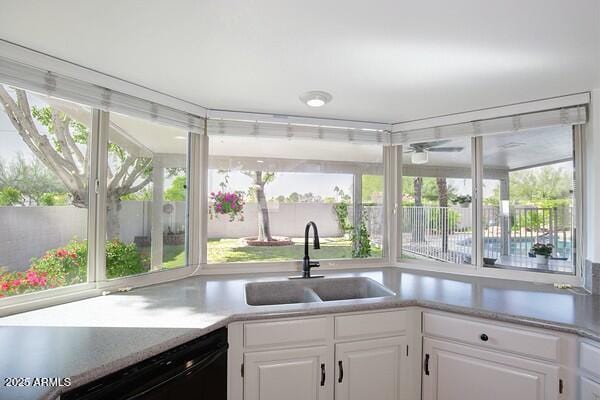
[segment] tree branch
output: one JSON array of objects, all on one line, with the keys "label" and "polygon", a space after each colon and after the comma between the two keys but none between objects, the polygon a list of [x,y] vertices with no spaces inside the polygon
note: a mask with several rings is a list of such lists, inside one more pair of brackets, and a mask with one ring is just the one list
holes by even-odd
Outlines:
[{"label": "tree branch", "polygon": [[0,98],[8,116],[18,133],[25,143],[34,154],[41,161],[54,173],[55,173],[71,192],[78,192],[82,190],[81,183],[77,181],[73,175],[77,170],[75,166],[67,162],[50,144],[47,137],[39,133],[32,119],[26,94],[23,90],[16,89],[18,103],[13,99],[2,85],[0,85]]},{"label": "tree branch", "polygon": [[142,182],[136,185],[129,188],[128,193],[124,193],[124,194],[135,193],[142,189],[152,181],[152,177],[151,175],[147,177],[142,181]]},{"label": "tree branch", "polygon": [[125,178],[122,184],[123,188],[126,190],[132,186],[139,177],[152,161],[151,159],[147,158],[136,158],[133,171],[129,175],[127,178]]},{"label": "tree branch", "polygon": [[129,169],[137,159],[137,158],[133,156],[129,156],[120,167],[119,169],[114,175],[110,181],[109,185],[109,189],[113,189],[116,188],[119,182],[128,171]]}]

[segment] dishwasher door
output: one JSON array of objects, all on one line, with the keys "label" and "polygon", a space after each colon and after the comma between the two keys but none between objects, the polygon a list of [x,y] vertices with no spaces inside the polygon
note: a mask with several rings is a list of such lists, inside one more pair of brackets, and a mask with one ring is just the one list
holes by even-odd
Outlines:
[{"label": "dishwasher door", "polygon": [[167,378],[166,380],[157,382],[154,386],[146,389],[141,392],[125,397],[129,400],[137,400],[146,399],[150,400],[179,399],[210,400],[226,400],[227,388],[226,374],[227,366],[227,348],[221,348],[209,354],[203,360],[195,360],[195,364],[173,376]]},{"label": "dishwasher door", "polygon": [[227,334],[226,327],[182,345],[144,361],[72,390],[61,396],[61,400],[81,399],[90,400],[108,399],[113,400],[139,400],[143,399],[156,400],[184,400],[188,399],[201,400],[227,400]]}]

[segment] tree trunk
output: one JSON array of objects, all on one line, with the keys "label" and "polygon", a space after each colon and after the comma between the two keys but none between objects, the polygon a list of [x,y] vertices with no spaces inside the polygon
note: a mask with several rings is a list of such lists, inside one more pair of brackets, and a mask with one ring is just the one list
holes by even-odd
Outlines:
[{"label": "tree trunk", "polygon": [[272,238],[270,230],[270,223],[269,218],[268,205],[265,194],[264,189],[266,183],[263,181],[262,171],[255,171],[255,186],[257,202],[258,212],[258,230],[257,241],[272,241]]},{"label": "tree trunk", "polygon": [[424,232],[419,232],[417,227],[421,226],[423,231],[425,228],[425,222],[423,219],[424,214],[422,208],[422,193],[423,177],[415,177],[413,182],[414,190],[414,200],[415,210],[414,221],[412,229],[412,239],[415,241],[421,241],[424,235]]},{"label": "tree trunk", "polygon": [[415,177],[414,180],[414,198],[415,206],[419,206],[418,207],[422,206],[422,190],[423,178],[421,177]]},{"label": "tree trunk", "polygon": [[120,235],[120,229],[119,212],[121,209],[121,199],[117,196],[112,195],[107,197],[107,213],[106,230],[107,240],[119,239]]},{"label": "tree trunk", "polygon": [[442,236],[442,252],[445,254],[448,250],[448,237],[449,233],[448,224],[448,191],[447,182],[446,178],[436,178],[438,190],[438,196],[440,209],[440,213]]}]

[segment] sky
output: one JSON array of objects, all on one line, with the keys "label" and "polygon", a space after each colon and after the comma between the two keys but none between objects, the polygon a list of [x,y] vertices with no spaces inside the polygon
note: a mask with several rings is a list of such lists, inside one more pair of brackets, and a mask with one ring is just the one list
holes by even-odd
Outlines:
[{"label": "sky", "polygon": [[[352,183],[352,175],[348,174],[302,173],[295,173],[284,172],[276,174],[274,181],[265,186],[265,192],[268,199],[274,198],[280,195],[287,196],[294,192],[301,194],[309,193],[310,192],[323,198],[328,197],[335,197],[334,188],[337,186],[346,193],[351,193]],[[232,191],[240,190],[246,192],[250,186],[252,182],[251,178],[238,171],[230,172],[229,187]],[[220,190],[219,183],[223,181],[224,175],[215,170],[209,170],[209,193]]]}]

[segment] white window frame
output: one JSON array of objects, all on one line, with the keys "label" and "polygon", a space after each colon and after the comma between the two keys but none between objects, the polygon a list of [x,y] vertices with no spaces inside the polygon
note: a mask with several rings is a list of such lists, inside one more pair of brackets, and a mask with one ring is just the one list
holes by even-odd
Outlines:
[{"label": "white window frame", "polygon": [[[528,271],[524,269],[498,268],[484,267],[483,262],[482,210],[483,176],[482,148],[483,136],[472,137],[472,159],[471,166],[473,207],[472,205],[473,219],[472,258],[475,262],[471,265],[422,259],[412,260],[401,259],[402,245],[401,231],[398,231],[397,248],[398,254],[396,265],[398,266],[428,271],[450,273],[544,283],[563,283],[582,287],[585,255],[585,245],[582,235],[583,231],[584,215],[583,201],[585,188],[584,173],[584,163],[583,134],[585,126],[579,125],[573,125],[573,151],[575,174],[574,202],[576,219],[575,233],[574,274],[567,274],[538,271]],[[398,167],[400,174],[397,185],[399,192],[395,206],[400,210],[396,217],[396,224],[401,227],[402,221],[401,183],[402,177],[402,146],[397,146],[396,154],[399,160]]]},{"label": "white window frame", "polygon": [[[105,210],[107,133],[109,113],[93,107],[92,136],[92,155],[90,169],[90,203],[88,209],[88,282],[80,284],[9,297],[0,299],[0,316],[101,295],[103,292],[148,285],[185,278],[190,276],[210,274],[297,271],[301,268],[301,261],[207,264],[207,207],[208,142],[206,117],[218,119],[235,117],[245,119],[259,118],[254,114],[211,110],[29,49],[0,40],[0,60],[14,66],[24,65],[76,80],[73,84],[84,84],[78,96],[97,93],[98,87],[131,96],[129,107],[160,105],[166,107],[167,118],[179,118],[168,110],[189,114],[191,125],[197,126],[198,120],[204,118],[204,129],[190,127],[188,175],[188,226],[186,230],[188,266],[173,269],[153,271],[138,275],[106,280],[104,240],[96,240],[105,236]],[[582,238],[585,226],[584,192],[585,188],[584,162],[585,150],[582,145],[582,136],[586,126],[576,126],[574,147],[576,186],[575,190],[577,259],[575,275],[552,274],[519,270],[483,268],[478,251],[482,244],[475,244],[476,265],[470,266],[436,262],[415,262],[400,259],[402,248],[401,222],[402,210],[402,146],[384,145],[384,230],[382,258],[360,259],[322,260],[322,269],[380,267],[390,265],[432,271],[538,282],[562,282],[580,286],[583,282],[583,265],[585,261],[585,242]],[[294,122],[330,126],[339,126],[393,132],[397,129],[419,129],[541,111],[589,103],[589,92],[572,95],[411,122],[392,124],[290,117]],[[481,157],[474,156],[472,175],[474,186],[474,201],[481,201],[478,190],[481,186]],[[39,91],[40,86],[28,88],[18,73],[4,76],[13,80],[5,82],[28,90]],[[474,226],[475,242],[479,240],[480,226]],[[480,140],[474,139],[474,154],[481,151],[477,144]],[[474,221],[481,221],[481,215],[475,215]],[[89,87],[90,93],[85,93],[85,85]]]},{"label": "white window frame", "polygon": [[[208,236],[207,232],[208,220],[208,201],[202,204],[199,218],[202,228],[202,236],[200,252],[201,256],[201,262],[196,274],[230,274],[276,272],[294,272],[301,271],[302,265],[302,260],[286,261],[269,261],[221,263],[207,263],[207,250]],[[318,252],[314,254],[315,259],[319,260],[321,270],[328,270],[388,266],[393,264],[390,254],[388,221],[393,219],[393,211],[388,205],[388,195],[387,178],[390,174],[392,161],[388,154],[390,146],[382,146],[383,158],[384,204],[384,217],[382,245],[382,257],[343,259],[319,259]],[[201,182],[202,186],[201,190],[204,195],[200,198],[208,199],[208,150],[211,135],[207,135],[200,152],[207,157],[202,165],[203,169],[201,174],[202,178]]]}]

